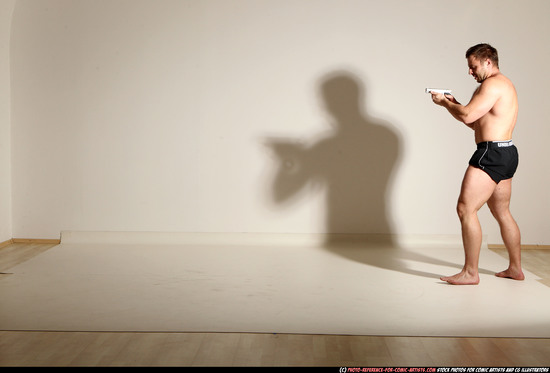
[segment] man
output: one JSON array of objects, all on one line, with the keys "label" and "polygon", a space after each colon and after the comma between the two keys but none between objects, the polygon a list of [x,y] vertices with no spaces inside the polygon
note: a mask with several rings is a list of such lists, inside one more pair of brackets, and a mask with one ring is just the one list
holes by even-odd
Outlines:
[{"label": "man", "polygon": [[466,56],[470,73],[480,85],[475,91],[468,105],[462,105],[452,96],[439,93],[432,93],[432,102],[447,109],[454,118],[474,130],[477,149],[470,161],[464,177],[457,206],[457,211],[461,224],[463,244],[465,253],[465,265],[460,273],[447,277],[441,277],[441,280],[457,285],[477,285],[479,281],[478,267],[482,237],[481,226],[476,212],[486,203],[499,225],[503,241],[509,254],[509,267],[495,276],[523,280],[524,276],[521,266],[520,230],[509,210],[511,194],[512,179],[518,164],[518,152],[511,139],[516,122],[518,110],[518,103],[516,91],[511,81],[499,71],[497,50],[488,44],[478,44],[468,49]]}]

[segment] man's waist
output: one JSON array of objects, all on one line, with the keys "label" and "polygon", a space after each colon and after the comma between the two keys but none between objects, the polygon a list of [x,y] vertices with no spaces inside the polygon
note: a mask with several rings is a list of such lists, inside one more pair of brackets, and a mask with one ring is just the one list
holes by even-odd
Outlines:
[{"label": "man's waist", "polygon": [[505,140],[503,141],[485,141],[477,143],[478,148],[485,147],[509,147],[514,146],[514,144],[512,140]]}]

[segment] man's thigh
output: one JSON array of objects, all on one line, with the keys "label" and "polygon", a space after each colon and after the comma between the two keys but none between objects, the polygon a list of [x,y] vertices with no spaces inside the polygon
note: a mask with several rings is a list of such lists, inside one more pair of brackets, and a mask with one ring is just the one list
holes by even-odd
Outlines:
[{"label": "man's thigh", "polygon": [[472,209],[479,210],[491,197],[497,185],[487,173],[480,169],[472,166],[469,166],[466,171],[463,181],[459,198],[459,203],[464,204]]},{"label": "man's thigh", "polygon": [[497,213],[506,212],[509,208],[511,197],[512,183],[512,179],[507,179],[502,181],[496,186],[495,190],[488,201],[488,204],[491,210],[492,211]]}]

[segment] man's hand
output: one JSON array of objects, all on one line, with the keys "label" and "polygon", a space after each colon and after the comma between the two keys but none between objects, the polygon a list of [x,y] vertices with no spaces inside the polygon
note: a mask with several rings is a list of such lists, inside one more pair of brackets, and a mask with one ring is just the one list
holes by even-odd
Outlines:
[{"label": "man's hand", "polygon": [[436,104],[442,106],[444,106],[445,101],[449,101],[453,103],[458,104],[458,103],[454,97],[454,96],[447,94],[446,95],[441,93],[433,92],[432,93],[432,101]]}]

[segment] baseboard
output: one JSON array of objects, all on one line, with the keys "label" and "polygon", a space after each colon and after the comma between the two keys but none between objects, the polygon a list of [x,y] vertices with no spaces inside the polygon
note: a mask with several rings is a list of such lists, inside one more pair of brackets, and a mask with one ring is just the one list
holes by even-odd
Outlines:
[{"label": "baseboard", "polygon": [[13,243],[20,243],[39,244],[59,244],[61,240],[57,239],[30,239],[18,238],[14,238],[10,241]]},{"label": "baseboard", "polygon": [[[43,244],[60,244],[62,240],[58,239],[33,239],[17,238],[13,238],[5,241],[0,242],[0,248],[8,246],[15,243]],[[550,245],[528,244],[522,244],[522,250],[550,250]],[[505,245],[501,244],[488,244],[488,249],[505,249]]]},{"label": "baseboard", "polygon": [[[533,249],[542,250],[546,250],[550,249],[550,245],[540,245],[536,244],[532,245],[533,244],[524,244],[522,245],[521,246],[522,250],[535,250]],[[488,247],[490,249],[505,249],[505,245],[501,244],[489,244]]]},{"label": "baseboard", "polygon": [[[264,233],[216,232],[148,232],[140,231],[128,232],[106,231],[62,231],[61,236],[61,244],[126,244],[211,245],[237,246],[248,245],[309,246],[354,246],[368,244],[396,244],[403,247],[414,246],[419,244],[434,245],[442,247],[448,245],[456,246],[461,244],[461,237],[457,235],[403,235],[381,234],[338,234],[316,233]],[[486,241],[483,242],[486,248]]]},{"label": "baseboard", "polygon": [[8,240],[3,242],[0,242],[0,249],[4,247],[8,246],[14,243],[12,238]]},{"label": "baseboard", "polygon": [[13,238],[0,243],[0,248],[2,248],[11,245],[15,243],[39,244],[59,244],[61,240],[57,239],[27,239],[17,238]]}]

